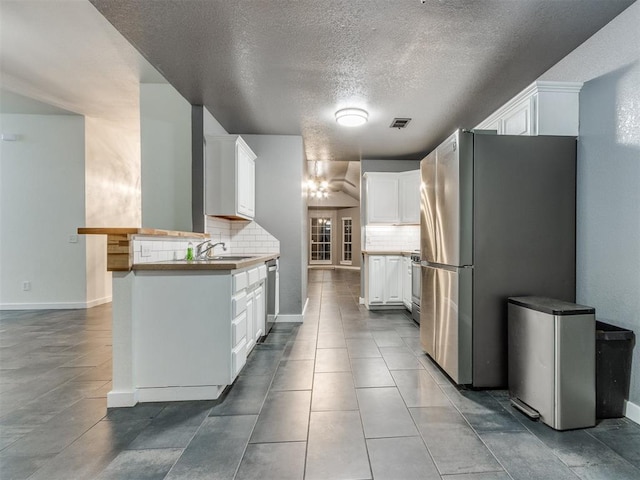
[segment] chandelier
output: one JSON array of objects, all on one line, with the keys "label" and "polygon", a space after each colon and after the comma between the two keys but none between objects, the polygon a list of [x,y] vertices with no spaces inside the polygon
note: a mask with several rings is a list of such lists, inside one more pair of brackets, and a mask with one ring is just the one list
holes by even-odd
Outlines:
[{"label": "chandelier", "polygon": [[328,181],[318,175],[318,161],[314,161],[314,168],[315,172],[313,178],[309,178],[307,181],[307,192],[309,198],[315,198],[320,199],[329,197],[329,191],[328,189],[329,185]]}]

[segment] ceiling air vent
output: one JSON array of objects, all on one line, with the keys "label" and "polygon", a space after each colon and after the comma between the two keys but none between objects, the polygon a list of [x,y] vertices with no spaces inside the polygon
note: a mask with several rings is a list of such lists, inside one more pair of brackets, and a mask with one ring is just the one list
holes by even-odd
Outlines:
[{"label": "ceiling air vent", "polygon": [[396,128],[401,129],[406,127],[411,120],[411,118],[394,118],[390,126],[390,128]]}]

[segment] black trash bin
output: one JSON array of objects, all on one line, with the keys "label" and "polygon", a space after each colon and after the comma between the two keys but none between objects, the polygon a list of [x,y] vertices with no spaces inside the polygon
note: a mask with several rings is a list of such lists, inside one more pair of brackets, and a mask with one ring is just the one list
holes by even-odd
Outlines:
[{"label": "black trash bin", "polygon": [[633,331],[622,328],[602,322],[596,320],[596,418],[616,418],[624,416],[624,402],[628,397],[630,382],[630,376],[632,360],[632,353],[635,342],[635,336]]}]

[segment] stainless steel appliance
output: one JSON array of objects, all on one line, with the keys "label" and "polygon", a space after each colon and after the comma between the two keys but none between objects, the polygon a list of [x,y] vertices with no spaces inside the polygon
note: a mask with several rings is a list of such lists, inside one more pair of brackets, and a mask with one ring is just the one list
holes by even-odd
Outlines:
[{"label": "stainless steel appliance", "polygon": [[424,349],[456,383],[482,387],[505,387],[507,383],[507,298],[511,296],[534,295],[551,297],[573,302],[575,298],[575,203],[576,139],[572,137],[526,136],[503,136],[457,131],[421,161],[421,258],[422,262],[421,295],[421,342]]},{"label": "stainless steel appliance", "polygon": [[411,277],[412,281],[411,294],[412,306],[411,311],[413,320],[419,324],[420,322],[420,317],[421,275],[420,252],[415,252],[411,254],[411,261],[412,273]]},{"label": "stainless steel appliance", "polygon": [[510,297],[508,305],[508,330],[509,390],[512,404],[530,417],[537,418],[551,427],[558,430],[592,427],[596,421],[596,340],[595,309],[589,307],[542,297]]},{"label": "stainless steel appliance", "polygon": [[279,313],[279,259],[273,259],[266,263],[267,268],[266,293],[267,308],[266,327],[265,336],[269,333],[274,324]]}]

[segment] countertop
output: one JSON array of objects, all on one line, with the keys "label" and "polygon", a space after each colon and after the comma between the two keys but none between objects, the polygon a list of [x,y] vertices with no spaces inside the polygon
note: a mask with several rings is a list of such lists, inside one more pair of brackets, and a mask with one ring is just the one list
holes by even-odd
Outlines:
[{"label": "countertop", "polygon": [[417,253],[417,251],[401,250],[394,251],[386,250],[382,251],[374,250],[362,250],[363,255],[388,255],[405,256],[409,256],[414,253]]},{"label": "countertop", "polygon": [[264,263],[268,261],[279,257],[281,254],[247,254],[250,258],[239,260],[227,260],[223,259],[217,260],[192,261],[182,260],[155,262],[134,264],[131,268],[135,271],[162,271],[189,270],[193,271],[210,270],[233,270],[245,268]]},{"label": "countertop", "polygon": [[149,228],[127,227],[81,227],[77,229],[78,234],[95,234],[118,235],[137,235],[160,236],[195,238],[209,238],[209,234],[192,232],[186,232]]}]

